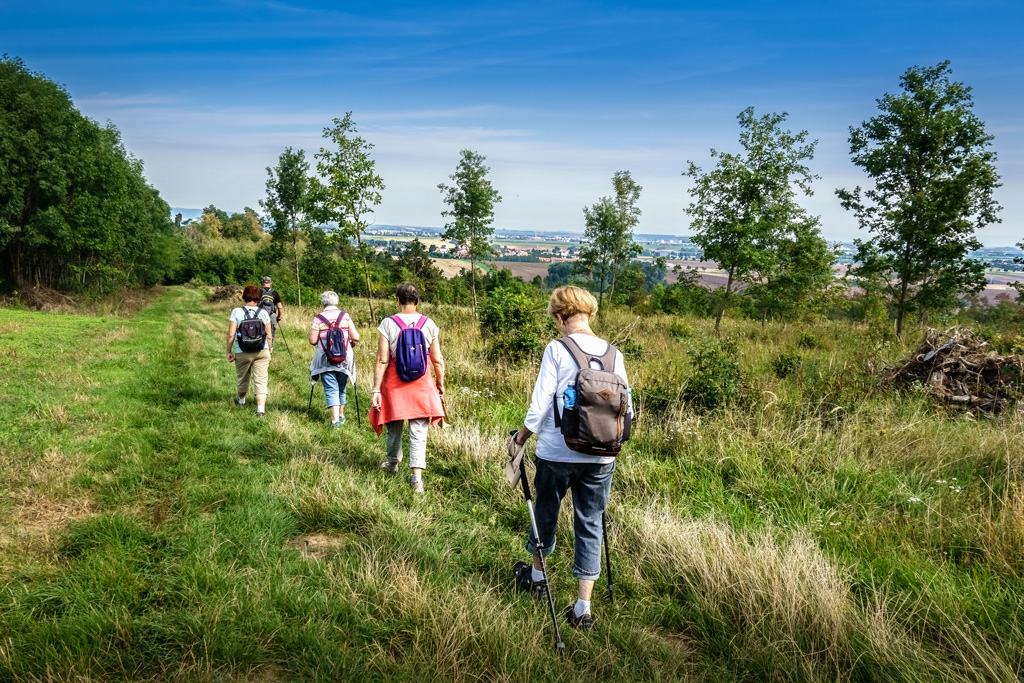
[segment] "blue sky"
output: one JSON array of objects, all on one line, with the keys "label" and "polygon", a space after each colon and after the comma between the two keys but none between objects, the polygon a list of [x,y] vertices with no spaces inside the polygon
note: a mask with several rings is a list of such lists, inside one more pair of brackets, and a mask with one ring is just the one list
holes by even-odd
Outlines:
[{"label": "blue sky", "polygon": [[859,234],[855,220],[840,208],[833,189],[866,182],[848,158],[847,130],[877,112],[875,99],[898,90],[899,76],[909,67],[951,60],[955,78],[972,86],[976,111],[993,135],[1004,186],[997,191],[1004,221],[978,233],[987,245],[1008,245],[1024,238],[1024,52],[1022,3],[1005,1],[861,2],[431,3],[329,3],[232,0],[133,3],[5,0],[0,8],[0,50],[66,86],[85,115],[117,124],[128,148],[145,162],[147,176],[172,206],[197,208],[212,203],[231,211],[259,204],[269,167],[286,145],[317,152],[323,127],[350,109],[362,135],[375,145],[373,156],[388,188],[376,213],[377,223],[440,226],[443,207],[437,186],[453,171],[463,147],[487,155],[493,181],[505,199],[495,210],[498,228],[582,230],[582,208],[609,193],[612,173],[628,169],[643,187],[640,232],[688,234],[686,180],[680,175],[689,159],[709,168],[709,149],[737,150],[737,114],[745,107],[789,113],[788,126],[820,141],[811,169],[822,177],[804,206],[821,217],[825,237],[848,241]]}]

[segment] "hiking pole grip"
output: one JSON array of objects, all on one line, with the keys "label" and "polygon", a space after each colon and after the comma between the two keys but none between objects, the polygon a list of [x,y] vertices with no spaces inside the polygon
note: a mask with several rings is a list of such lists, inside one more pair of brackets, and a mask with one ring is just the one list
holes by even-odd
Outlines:
[{"label": "hiking pole grip", "polygon": [[311,380],[311,387],[309,400],[309,404],[307,408],[307,414],[311,413],[311,407],[313,394],[316,383],[316,380]]}]

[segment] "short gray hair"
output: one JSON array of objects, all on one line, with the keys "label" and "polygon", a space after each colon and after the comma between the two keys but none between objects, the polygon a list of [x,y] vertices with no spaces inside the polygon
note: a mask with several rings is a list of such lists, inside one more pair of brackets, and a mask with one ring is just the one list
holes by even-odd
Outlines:
[{"label": "short gray hair", "polygon": [[320,296],[320,302],[322,306],[327,307],[325,306],[337,305],[339,301],[339,298],[337,293],[333,291],[324,291]]}]

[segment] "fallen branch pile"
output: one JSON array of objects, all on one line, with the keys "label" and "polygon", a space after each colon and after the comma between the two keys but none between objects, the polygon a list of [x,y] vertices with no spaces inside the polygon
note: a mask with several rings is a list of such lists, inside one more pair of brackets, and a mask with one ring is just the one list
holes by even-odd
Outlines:
[{"label": "fallen branch pile", "polygon": [[970,330],[953,327],[943,332],[930,328],[913,356],[885,369],[882,375],[882,386],[906,387],[918,381],[925,386],[929,394],[951,405],[959,405],[981,411],[999,412],[1022,397],[1022,371],[1024,360],[1019,355],[1001,356]]},{"label": "fallen branch pile", "polygon": [[241,301],[242,288],[236,285],[217,286],[210,292],[209,299],[211,301],[234,300]]}]

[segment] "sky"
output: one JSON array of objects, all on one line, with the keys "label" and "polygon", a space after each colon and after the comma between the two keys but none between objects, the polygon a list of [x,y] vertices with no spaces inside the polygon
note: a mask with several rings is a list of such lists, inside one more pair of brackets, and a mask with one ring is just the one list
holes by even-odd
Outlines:
[{"label": "sky", "polygon": [[83,115],[118,126],[128,150],[145,162],[146,176],[173,208],[259,209],[268,171],[285,147],[305,149],[310,160],[323,144],[322,130],[350,110],[387,187],[373,219],[381,225],[442,226],[444,205],[438,186],[452,174],[464,148],[486,155],[492,181],[504,199],[495,209],[496,229],[583,231],[583,208],[610,194],[612,173],[627,169],[642,187],[640,233],[688,234],[689,180],[681,175],[690,160],[710,170],[710,150],[738,151],[738,112],[752,105],[756,113],[787,112],[786,127],[819,141],[810,169],[820,177],[803,206],[821,218],[822,232],[829,240],[848,241],[864,234],[835,197],[835,189],[867,184],[867,178],[849,159],[848,130],[877,113],[877,98],[899,91],[899,77],[909,68],[950,60],[954,78],[971,86],[976,112],[993,138],[1003,185],[996,192],[1003,220],[977,233],[986,246],[1006,246],[1024,239],[1024,39],[1024,4],[1017,1],[741,1],[482,3],[215,0],[162,2],[1,0],[0,50],[66,87]]}]

